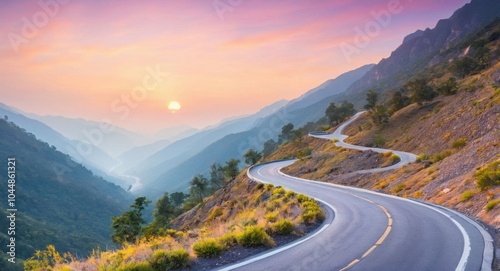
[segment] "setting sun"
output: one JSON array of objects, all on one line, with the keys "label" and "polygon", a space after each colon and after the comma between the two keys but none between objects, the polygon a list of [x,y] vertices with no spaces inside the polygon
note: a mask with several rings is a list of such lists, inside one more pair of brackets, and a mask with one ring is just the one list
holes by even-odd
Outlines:
[{"label": "setting sun", "polygon": [[181,108],[181,106],[179,102],[177,101],[170,101],[168,105],[168,109],[174,113],[177,111],[179,111]]}]

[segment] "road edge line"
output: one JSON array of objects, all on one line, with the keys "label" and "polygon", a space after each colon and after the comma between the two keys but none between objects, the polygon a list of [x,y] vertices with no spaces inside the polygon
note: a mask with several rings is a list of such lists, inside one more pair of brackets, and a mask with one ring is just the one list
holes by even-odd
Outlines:
[{"label": "road edge line", "polygon": [[[246,260],[242,262],[236,263],[221,269],[216,269],[219,271],[227,271],[242,267],[252,263],[269,257],[287,250],[290,249],[307,241],[324,231],[328,227],[333,224],[336,218],[338,219],[339,215],[337,209],[328,203],[322,200],[312,197],[326,206],[333,212],[334,216],[332,219],[332,223],[324,223],[322,227],[311,235],[304,236],[304,239],[299,239],[296,241],[282,247],[279,247],[266,253],[256,257]],[[247,168],[247,175],[251,180],[256,181],[262,183],[267,183],[267,182],[260,180],[252,175],[249,170],[254,166]],[[281,161],[286,161],[285,159]]]}]

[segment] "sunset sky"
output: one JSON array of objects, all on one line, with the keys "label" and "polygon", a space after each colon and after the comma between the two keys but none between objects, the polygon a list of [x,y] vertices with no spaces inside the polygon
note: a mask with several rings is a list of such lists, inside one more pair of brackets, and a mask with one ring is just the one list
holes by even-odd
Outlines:
[{"label": "sunset sky", "polygon": [[[439,19],[446,18],[468,1],[460,0],[399,0],[316,1],[308,0],[163,0],[153,1],[49,0],[27,1],[0,0],[0,102],[34,113],[44,115],[58,115],[96,120],[107,119],[115,124],[136,131],[150,132],[173,125],[183,124],[202,127],[232,116],[253,113],[265,106],[281,99],[292,99],[327,80],[368,63],[375,63],[388,56],[400,44],[406,35],[416,30],[434,27]],[[367,26],[371,36],[366,44],[355,44],[358,30],[365,32]],[[179,101],[182,108],[174,113],[167,107],[172,100]],[[391,14],[387,21],[377,22],[375,14]],[[343,51],[347,48],[357,48],[348,56]]]}]

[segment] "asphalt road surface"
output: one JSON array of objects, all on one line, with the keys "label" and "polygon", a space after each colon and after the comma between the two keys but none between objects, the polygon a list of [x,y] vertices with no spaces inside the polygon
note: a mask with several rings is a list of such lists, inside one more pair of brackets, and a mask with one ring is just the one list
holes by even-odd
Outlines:
[{"label": "asphalt road surface", "polygon": [[[237,263],[223,267],[218,270],[305,270],[309,271],[322,270],[356,270],[385,271],[396,270],[400,271],[421,270],[425,271],[468,270],[490,270],[493,256],[492,237],[477,223],[457,212],[441,207],[366,190],[301,179],[283,174],[280,169],[294,163],[293,159],[252,166],[248,171],[249,177],[257,181],[283,186],[287,189],[313,197],[322,203],[327,216],[322,226],[314,232],[290,244],[270,250]],[[337,138],[340,146],[361,150],[372,149],[342,143],[346,137],[340,133],[344,127],[362,113],[358,113],[333,134],[318,136],[327,139]],[[415,161],[415,156],[409,153],[392,151],[402,158],[399,163],[383,170],[388,170]],[[377,149],[375,151],[385,152],[391,150]]]}]

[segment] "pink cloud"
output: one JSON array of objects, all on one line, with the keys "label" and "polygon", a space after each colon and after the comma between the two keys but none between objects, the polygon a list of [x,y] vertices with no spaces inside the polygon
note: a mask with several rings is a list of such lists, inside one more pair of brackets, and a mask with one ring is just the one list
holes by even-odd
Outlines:
[{"label": "pink cloud", "polygon": [[[19,107],[25,104],[36,109],[34,111],[86,116],[97,119],[109,113],[109,102],[134,87],[144,75],[144,66],[159,65],[173,75],[154,91],[138,113],[137,121],[146,116],[162,121],[155,115],[162,112],[165,100],[176,96],[185,106],[185,115],[175,115],[187,122],[202,117],[205,122],[226,116],[257,111],[259,107],[283,98],[291,99],[325,80],[369,62],[375,62],[388,55],[400,42],[404,36],[419,27],[432,26],[442,17],[461,5],[458,1],[418,1],[400,0],[404,10],[392,19],[391,24],[374,39],[373,46],[366,49],[348,64],[338,49],[339,44],[352,40],[355,27],[362,27],[373,18],[371,12],[385,9],[389,1],[281,1],[247,0],[225,12],[222,20],[210,1],[189,0],[183,1],[117,1],[71,1],[60,8],[59,13],[15,54],[6,38],[6,33],[20,31],[22,16],[31,16],[41,9],[37,1],[9,1],[0,11],[0,56],[4,65],[0,66],[0,82],[19,93],[16,97],[2,96],[5,102],[16,102]],[[223,104],[232,106],[210,116],[195,108],[207,110]],[[263,98],[242,105],[234,102],[243,99],[251,100],[250,94]],[[62,99],[68,102],[56,102]]]}]

